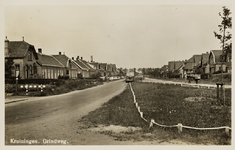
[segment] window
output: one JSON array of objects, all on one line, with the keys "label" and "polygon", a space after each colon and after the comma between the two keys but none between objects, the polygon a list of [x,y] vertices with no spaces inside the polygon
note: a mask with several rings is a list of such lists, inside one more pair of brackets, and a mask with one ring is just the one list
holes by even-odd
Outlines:
[{"label": "window", "polygon": [[25,79],[28,79],[28,65],[26,63],[25,68]]},{"label": "window", "polygon": [[37,74],[37,67],[35,63],[34,62],[33,67],[34,74]]},{"label": "window", "polygon": [[28,54],[28,60],[31,61],[32,59],[32,52],[29,51]]},{"label": "window", "polygon": [[[16,74],[15,72],[16,76],[20,77],[18,76],[20,76],[19,72],[20,74],[20,66],[21,65],[17,64],[16,63],[15,68]],[[17,73],[18,71],[18,75]]]},{"label": "window", "polygon": [[32,65],[29,66],[30,75],[33,75]]}]

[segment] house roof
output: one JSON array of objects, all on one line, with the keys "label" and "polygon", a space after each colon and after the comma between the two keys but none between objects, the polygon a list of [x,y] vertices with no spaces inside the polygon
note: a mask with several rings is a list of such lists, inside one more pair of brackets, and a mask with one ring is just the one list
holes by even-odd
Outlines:
[{"label": "house roof", "polygon": [[68,62],[69,58],[65,55],[51,55],[54,57],[61,63],[66,67],[68,67]]},{"label": "house roof", "polygon": [[202,65],[207,63],[209,60],[209,53],[203,53],[202,56]]},{"label": "house roof", "polygon": [[54,66],[59,67],[63,67],[65,66],[52,56],[38,53],[38,57],[39,59],[38,60],[39,64],[43,65],[44,66]]},{"label": "house roof", "polygon": [[9,47],[8,45],[9,50],[10,54],[9,52],[9,57],[14,58],[24,58],[26,56],[29,49],[33,51],[35,58],[38,59],[38,57],[36,52],[34,46],[24,41],[9,41]]},{"label": "house roof", "polygon": [[104,70],[106,70],[106,67],[107,63],[100,63],[100,68]]},{"label": "house roof", "polygon": [[75,64],[80,68],[83,70],[84,70],[88,71],[89,69],[80,59],[76,59],[75,61],[74,59]]},{"label": "house roof", "polygon": [[87,61],[81,59],[82,63],[90,70],[94,70]]},{"label": "house roof", "polygon": [[163,65],[161,68],[161,70],[164,70],[168,69],[168,65]]},{"label": "house roof", "polygon": [[211,55],[213,55],[214,62],[216,63],[220,62],[220,57],[222,54],[222,50],[211,50],[210,56]]},{"label": "house roof", "polygon": [[[51,55],[62,64],[63,64],[63,66],[67,67],[71,67],[71,69],[77,69],[77,65],[76,65],[73,63],[72,62],[73,62],[70,58],[63,54],[64,55]],[[71,61],[71,66],[69,66],[69,61],[70,63]]]}]

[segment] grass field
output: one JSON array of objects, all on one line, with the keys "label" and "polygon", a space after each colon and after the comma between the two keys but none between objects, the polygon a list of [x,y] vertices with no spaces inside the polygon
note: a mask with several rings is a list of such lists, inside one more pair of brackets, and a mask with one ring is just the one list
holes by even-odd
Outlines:
[{"label": "grass field", "polygon": [[[180,123],[187,126],[198,127],[202,128],[207,127],[214,127],[227,126],[231,127],[231,89],[226,89],[226,106],[221,106],[216,103],[216,89],[202,89],[186,87],[180,87],[180,85],[164,85],[153,83],[139,83],[131,83],[136,96],[136,99],[140,107],[140,110],[144,113],[144,117],[150,122],[152,118],[158,123],[166,125],[176,125]],[[115,97],[98,109],[90,113],[81,120],[88,124],[88,126],[95,126],[100,124],[107,125],[116,125],[140,127],[144,130],[133,133],[123,134],[118,137],[119,141],[128,138],[128,139],[143,140],[151,140],[160,139],[164,141],[177,139],[198,144],[221,145],[231,144],[231,136],[226,136],[224,129],[218,130],[201,131],[188,129],[183,129],[182,134],[178,134],[177,128],[163,128],[155,125],[152,129],[149,129],[149,124],[142,120],[133,102],[133,97],[128,85],[127,89],[121,94]],[[146,133],[152,133],[151,138],[145,137]],[[112,134],[112,135],[117,137],[116,135]]]}]

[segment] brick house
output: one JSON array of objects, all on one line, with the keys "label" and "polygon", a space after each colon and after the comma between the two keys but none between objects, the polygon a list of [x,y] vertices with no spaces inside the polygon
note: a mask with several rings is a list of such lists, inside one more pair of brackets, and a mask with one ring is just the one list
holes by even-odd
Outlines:
[{"label": "brick house", "polygon": [[221,68],[222,66],[222,70],[225,71],[226,71],[226,64],[221,62],[221,57],[223,53],[222,50],[211,50],[209,56],[209,65],[210,73],[212,74],[216,72],[221,70]]},{"label": "brick house", "polygon": [[58,79],[59,76],[64,76],[66,74],[66,70],[65,66],[54,57],[50,55],[48,55],[42,54],[42,49],[38,49],[38,58],[39,58],[37,62],[38,64],[38,71],[40,78],[47,79]]},{"label": "brick house", "polygon": [[24,41],[24,39],[23,37],[23,41],[9,41],[6,36],[5,43],[5,64],[7,60],[13,60],[13,64],[11,67],[11,76],[14,77],[16,76],[16,70],[19,70],[19,76],[17,76],[21,79],[25,79],[34,78],[37,74],[37,64],[38,56],[35,50],[34,46]]},{"label": "brick house", "polygon": [[199,55],[193,55],[192,57],[185,62],[184,72],[188,73],[192,73],[196,71],[195,70],[201,65],[201,57],[203,56]]},{"label": "brick house", "polygon": [[89,69],[83,62],[82,59],[83,59],[82,56],[80,60],[78,55],[77,58],[72,61],[73,63],[74,64],[79,68],[78,73],[79,75],[80,73],[81,77],[86,78],[90,78]]},{"label": "brick house", "polygon": [[78,72],[78,68],[73,62],[72,64],[72,60],[64,54],[61,54],[61,52],[59,52],[59,55],[51,55],[64,66],[65,70],[64,76],[68,76],[70,78],[77,78]]},{"label": "brick house", "polygon": [[208,53],[203,53],[201,59],[201,64],[202,72],[207,74],[210,73],[209,60],[209,53],[207,52]]},{"label": "brick house", "polygon": [[168,64],[168,70],[169,72],[173,72],[181,66],[184,62],[185,61],[169,61]]}]

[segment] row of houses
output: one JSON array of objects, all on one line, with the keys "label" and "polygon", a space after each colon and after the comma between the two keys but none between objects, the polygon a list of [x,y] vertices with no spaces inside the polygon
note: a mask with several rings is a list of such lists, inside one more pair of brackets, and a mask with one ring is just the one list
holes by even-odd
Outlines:
[{"label": "row of houses", "polygon": [[9,41],[6,36],[5,43],[5,63],[10,60],[13,60],[13,64],[11,66],[11,75],[9,76],[16,77],[16,71],[20,72],[19,73],[19,79],[32,79],[36,78],[49,79],[57,79],[60,77],[76,78],[80,77],[85,78],[92,78],[96,76],[106,77],[107,76],[116,76],[120,71],[117,69],[115,64],[100,63],[93,61],[93,57],[91,55],[91,61],[89,62],[78,56],[70,58],[63,53],[59,52],[58,54],[54,55],[49,55],[43,54],[41,47],[36,51],[34,46],[24,41]]},{"label": "row of houses", "polygon": [[212,50],[209,52],[203,53],[198,55],[194,55],[190,58],[185,60],[179,61],[169,61],[168,64],[161,67],[161,73],[163,77],[168,75],[166,74],[169,73],[176,73],[180,75],[183,78],[185,74],[191,73],[206,74],[212,74],[217,72],[221,72],[221,70],[226,73],[230,73],[232,72],[232,68],[231,66],[232,62],[231,53],[231,49],[229,50]]}]

